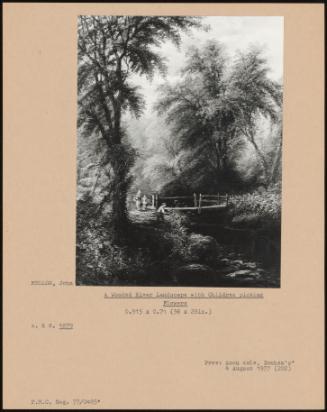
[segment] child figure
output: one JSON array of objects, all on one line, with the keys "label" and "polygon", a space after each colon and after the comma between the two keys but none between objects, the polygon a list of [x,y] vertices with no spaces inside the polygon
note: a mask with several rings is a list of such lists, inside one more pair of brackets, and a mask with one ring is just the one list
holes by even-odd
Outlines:
[{"label": "child figure", "polygon": [[164,221],[164,219],[166,203],[162,203],[159,208],[158,208],[156,212],[157,222],[162,221]]},{"label": "child figure", "polygon": [[146,195],[144,194],[142,198],[142,209],[144,212],[147,208],[148,200]]},{"label": "child figure", "polygon": [[136,209],[139,210],[141,209],[141,190],[138,190],[138,191],[135,197],[134,198],[134,199],[136,203]]}]

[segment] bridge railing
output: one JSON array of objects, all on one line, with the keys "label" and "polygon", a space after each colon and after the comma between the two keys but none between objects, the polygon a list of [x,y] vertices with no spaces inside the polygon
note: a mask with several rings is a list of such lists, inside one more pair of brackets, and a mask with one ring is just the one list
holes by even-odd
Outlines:
[{"label": "bridge railing", "polygon": [[[173,206],[168,207],[190,207],[197,208],[199,213],[201,212],[201,208],[206,206],[225,205],[227,206],[229,201],[229,195],[220,193],[214,194],[193,193],[193,195],[183,196],[161,196],[160,193],[151,193],[151,209],[156,209],[161,205],[159,204],[168,200],[171,205],[175,201]],[[129,200],[129,204],[135,201],[132,196]]]},{"label": "bridge railing", "polygon": [[194,207],[197,207],[198,203],[197,198],[197,196],[195,192],[192,196],[161,196],[160,194],[154,193],[156,194],[152,194],[152,206],[157,208],[159,205],[159,201],[172,200],[178,201],[179,200],[191,200],[193,204]]},{"label": "bridge railing", "polygon": [[[150,209],[157,209],[162,202],[168,201],[169,206],[167,207],[172,208],[184,209],[186,208],[197,209],[200,214],[202,208],[208,206],[214,206],[216,205],[227,206],[239,203],[247,202],[252,201],[257,201],[258,197],[260,200],[260,195],[253,193],[237,194],[219,193],[215,194],[197,193],[193,193],[193,195],[183,196],[161,196],[160,193],[155,193],[153,192],[147,196],[151,196],[152,200],[151,201],[152,205],[151,205]],[[128,204],[131,206],[132,203],[134,203],[134,197],[128,198]]]},{"label": "bridge railing", "polygon": [[215,194],[205,194],[199,193],[201,194],[194,193],[193,196],[160,196],[160,194],[152,194],[152,206],[156,208],[159,206],[159,200],[161,201],[170,200],[174,200],[178,203],[178,200],[192,200],[193,207],[198,209],[198,213],[201,213],[201,208],[207,206],[221,205],[225,204],[228,207],[229,197],[228,193],[223,194],[219,193]]},{"label": "bridge railing", "polygon": [[201,208],[203,204],[208,203],[213,205],[217,205],[224,204],[228,206],[229,199],[229,195],[227,194],[228,193],[224,194],[217,193],[217,195],[209,194],[204,194],[200,193],[199,195],[198,208],[198,213],[201,213]]}]

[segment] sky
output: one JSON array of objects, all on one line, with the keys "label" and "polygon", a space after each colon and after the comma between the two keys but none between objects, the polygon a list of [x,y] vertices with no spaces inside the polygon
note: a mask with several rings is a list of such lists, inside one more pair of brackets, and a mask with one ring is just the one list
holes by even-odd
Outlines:
[{"label": "sky", "polygon": [[[227,52],[232,56],[237,50],[244,51],[253,44],[261,46],[267,59],[269,67],[271,68],[270,77],[275,80],[281,80],[283,76],[283,37],[284,31],[283,26],[284,22],[283,17],[277,16],[210,16],[202,18],[204,24],[210,26],[210,30],[206,31],[195,29],[188,35],[183,34],[180,50],[170,41],[164,42],[160,48],[161,55],[167,59],[168,72],[166,79],[168,82],[178,80],[180,70],[185,62],[185,53],[190,45],[200,46],[209,40],[214,39],[225,44]],[[156,88],[165,81],[161,75],[156,73],[151,83],[145,76],[136,76],[132,79],[133,83],[142,87],[142,91],[146,101],[146,112],[151,114],[152,106],[157,97]]]}]

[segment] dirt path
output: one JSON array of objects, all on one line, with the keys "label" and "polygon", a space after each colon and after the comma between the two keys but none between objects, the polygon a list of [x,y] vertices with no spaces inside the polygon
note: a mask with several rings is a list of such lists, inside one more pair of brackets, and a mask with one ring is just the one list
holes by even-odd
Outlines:
[{"label": "dirt path", "polygon": [[148,210],[144,211],[131,210],[129,213],[130,220],[134,223],[145,224],[151,224],[156,223],[156,215],[155,210]]}]

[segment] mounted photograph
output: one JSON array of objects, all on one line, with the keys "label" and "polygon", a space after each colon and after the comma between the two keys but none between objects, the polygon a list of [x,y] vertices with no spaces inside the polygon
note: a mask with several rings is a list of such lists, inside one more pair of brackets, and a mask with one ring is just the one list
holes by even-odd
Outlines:
[{"label": "mounted photograph", "polygon": [[78,17],[77,96],[77,159],[76,224],[76,284],[90,286],[165,286],[279,288],[281,283],[282,136],[283,132],[283,47],[284,25],[283,16],[95,16],[87,15]]}]

